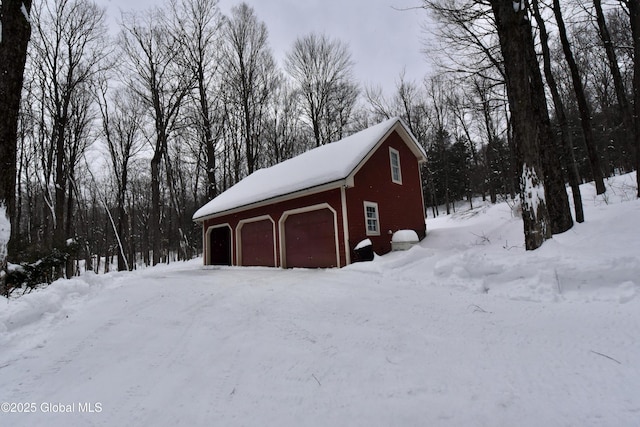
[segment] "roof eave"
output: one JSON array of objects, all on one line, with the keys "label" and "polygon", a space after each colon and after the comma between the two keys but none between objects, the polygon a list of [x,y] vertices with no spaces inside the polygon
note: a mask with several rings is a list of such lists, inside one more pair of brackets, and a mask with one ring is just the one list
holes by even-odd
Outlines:
[{"label": "roof eave", "polygon": [[193,221],[197,223],[203,222],[210,219],[242,212],[248,210],[286,201],[296,199],[301,197],[315,194],[349,185],[349,180],[348,177],[332,181],[328,183],[321,184],[292,192],[286,194],[280,195],[254,202],[232,208],[206,215],[201,216],[197,218],[192,218]]}]

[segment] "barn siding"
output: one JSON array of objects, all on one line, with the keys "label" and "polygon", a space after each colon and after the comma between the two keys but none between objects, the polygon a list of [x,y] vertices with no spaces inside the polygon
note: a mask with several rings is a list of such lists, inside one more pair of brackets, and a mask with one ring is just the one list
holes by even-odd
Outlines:
[{"label": "barn siding", "polygon": [[[423,205],[420,168],[415,156],[395,130],[377,149],[354,177],[354,187],[348,188],[346,192],[349,221],[349,245],[351,250],[362,240],[368,238],[372,240],[374,251],[379,254],[383,254],[391,251],[391,233],[401,229],[412,229],[416,231],[421,239],[425,236],[425,218]],[[380,236],[367,236],[363,205],[365,201],[378,203],[378,211],[380,223]],[[389,146],[399,151],[402,177],[402,185],[392,182],[389,152]]]}]

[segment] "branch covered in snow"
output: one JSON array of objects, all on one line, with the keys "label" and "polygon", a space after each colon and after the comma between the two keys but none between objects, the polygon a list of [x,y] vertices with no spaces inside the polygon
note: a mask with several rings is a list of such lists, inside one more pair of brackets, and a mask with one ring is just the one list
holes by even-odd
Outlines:
[{"label": "branch covered in snow", "polygon": [[23,15],[28,23],[31,24],[31,21],[29,13],[26,8],[25,4],[23,2],[20,9]]}]

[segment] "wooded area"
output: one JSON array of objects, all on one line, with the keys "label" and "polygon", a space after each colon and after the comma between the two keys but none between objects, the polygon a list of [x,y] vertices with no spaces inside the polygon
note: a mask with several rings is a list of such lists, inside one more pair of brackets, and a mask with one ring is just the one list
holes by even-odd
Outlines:
[{"label": "wooded area", "polygon": [[592,180],[600,193],[604,191],[603,178],[637,169],[640,163],[639,132],[640,67],[638,61],[640,14],[638,0],[582,0],[561,5],[559,1],[465,0],[423,0],[434,42],[424,48],[435,69],[420,82],[406,80],[400,63],[394,92],[356,81],[348,44],[324,34],[301,34],[280,65],[269,47],[268,30],[252,8],[242,2],[224,17],[215,0],[173,0],[143,13],[124,13],[117,36],[110,32],[104,10],[89,0],[35,1],[30,15],[31,31],[17,132],[15,209],[10,210],[13,219],[10,260],[28,265],[45,279],[76,274],[81,270],[108,271],[112,259],[120,270],[192,258],[202,251],[201,231],[191,220],[194,210],[255,170],[272,165],[317,146],[334,141],[390,117],[401,116],[428,154],[428,163],[423,171],[425,202],[433,216],[456,209],[454,202],[480,196],[493,202],[522,196],[527,249],[534,249],[553,233],[565,232],[573,222],[565,185],[572,187],[575,219],[584,222],[578,184]]}]

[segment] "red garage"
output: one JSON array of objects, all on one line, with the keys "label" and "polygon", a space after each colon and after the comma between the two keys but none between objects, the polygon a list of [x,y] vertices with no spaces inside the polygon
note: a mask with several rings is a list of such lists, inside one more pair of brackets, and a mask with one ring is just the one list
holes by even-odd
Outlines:
[{"label": "red garage", "polygon": [[364,239],[371,239],[375,253],[383,254],[391,250],[391,234],[400,229],[414,229],[421,239],[425,236],[424,212],[420,171],[420,164],[426,161],[425,153],[402,120],[393,118],[336,142],[314,149],[272,167],[256,171],[199,209],[194,215],[194,220],[203,224],[204,260],[205,265],[227,265],[324,268],[329,267],[341,267],[351,263],[355,246]]}]

